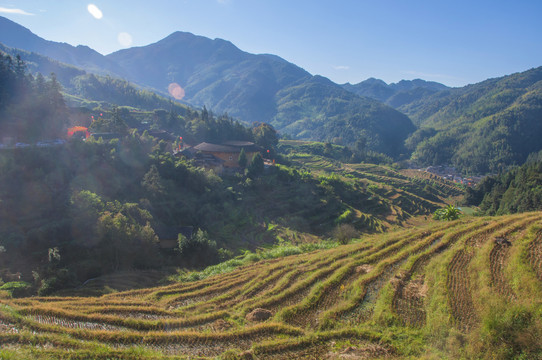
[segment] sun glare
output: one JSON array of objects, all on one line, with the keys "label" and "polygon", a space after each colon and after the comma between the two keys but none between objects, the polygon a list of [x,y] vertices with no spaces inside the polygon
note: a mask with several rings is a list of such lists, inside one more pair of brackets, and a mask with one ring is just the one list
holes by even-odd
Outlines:
[{"label": "sun glare", "polygon": [[87,7],[88,12],[95,18],[97,19],[101,19],[103,17],[103,13],[102,12],[97,6],[93,4],[89,4]]},{"label": "sun glare", "polygon": [[129,33],[125,32],[120,32],[122,33],[119,33],[117,39],[118,41],[123,47],[127,47],[131,46],[132,42],[132,37]]},{"label": "sun glare", "polygon": [[185,91],[179,84],[175,83],[170,83],[168,87],[168,91],[170,95],[174,97],[175,99],[179,100],[183,99],[185,95]]}]

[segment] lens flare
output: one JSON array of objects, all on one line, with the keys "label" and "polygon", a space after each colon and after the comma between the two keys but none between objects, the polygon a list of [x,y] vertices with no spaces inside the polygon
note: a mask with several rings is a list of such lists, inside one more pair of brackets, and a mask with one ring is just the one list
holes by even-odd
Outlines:
[{"label": "lens flare", "polygon": [[103,13],[102,12],[97,6],[93,4],[89,4],[87,7],[88,12],[95,18],[97,19],[101,19],[103,17]]},{"label": "lens flare", "polygon": [[183,99],[185,95],[185,91],[184,90],[179,84],[175,83],[171,83],[170,85],[169,83],[168,90],[169,94],[176,99],[179,100]]},{"label": "lens flare", "polygon": [[88,128],[81,126],[77,126],[69,128],[67,134],[68,138],[70,138],[77,132],[84,132],[85,134],[85,138],[88,138],[90,135]]},{"label": "lens flare", "polygon": [[122,33],[119,33],[117,39],[118,41],[123,47],[127,47],[131,46],[132,42],[132,37],[129,33],[125,32],[120,32]]}]

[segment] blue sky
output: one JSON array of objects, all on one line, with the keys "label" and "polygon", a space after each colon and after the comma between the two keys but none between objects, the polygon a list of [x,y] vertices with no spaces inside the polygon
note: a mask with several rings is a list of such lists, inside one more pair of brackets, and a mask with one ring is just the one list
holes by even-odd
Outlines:
[{"label": "blue sky", "polygon": [[[277,55],[304,68],[311,73],[325,76],[338,83],[356,83],[371,77],[379,78],[389,83],[405,79],[419,78],[440,82],[450,86],[459,86],[542,66],[542,20],[542,0],[491,1],[485,0],[333,0],[156,0],[152,1],[130,0],[94,0],[90,1],[68,0],[0,0],[0,14],[24,26],[45,39],[89,46],[103,54],[107,54],[128,46],[141,46],[158,41],[176,30],[185,31],[212,38],[222,38],[230,41],[242,50],[252,53],[269,53]],[[93,16],[88,8],[91,3],[97,10]]]}]

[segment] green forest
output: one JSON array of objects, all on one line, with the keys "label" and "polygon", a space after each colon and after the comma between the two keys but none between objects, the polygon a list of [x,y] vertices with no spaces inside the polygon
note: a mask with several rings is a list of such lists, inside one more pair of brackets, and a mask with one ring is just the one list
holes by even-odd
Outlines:
[{"label": "green forest", "polygon": [[412,152],[412,159],[424,165],[452,164],[463,172],[485,174],[505,171],[510,166],[523,164],[531,153],[539,152],[541,144],[539,140],[542,130],[542,124],[539,117],[542,112],[542,67],[528,71],[490,80],[460,88],[445,90],[400,107],[420,128],[405,141],[407,146]]},{"label": "green forest", "polygon": [[499,215],[540,210],[542,209],[542,152],[531,155],[524,165],[512,169],[497,176],[487,177],[474,189],[467,189],[465,201],[471,205],[479,206],[481,213],[489,215]]}]

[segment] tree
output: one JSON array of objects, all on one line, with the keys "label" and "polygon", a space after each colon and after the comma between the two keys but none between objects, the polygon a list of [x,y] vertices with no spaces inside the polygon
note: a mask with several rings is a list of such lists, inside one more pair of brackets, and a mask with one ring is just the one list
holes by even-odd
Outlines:
[{"label": "tree", "polygon": [[108,119],[100,117],[94,121],[90,124],[90,129],[95,132],[107,132],[116,133],[124,135],[128,133],[128,127],[126,123],[121,116],[120,110],[118,107],[114,107],[111,118]]},{"label": "tree", "polygon": [[111,131],[114,132],[122,134],[126,134],[128,131],[128,127],[125,121],[122,119],[120,110],[119,108],[115,106],[113,110],[113,115],[111,121],[111,127],[112,127]]},{"label": "tree", "polygon": [[251,178],[254,178],[258,176],[263,173],[264,169],[264,162],[262,157],[260,153],[256,153],[253,157],[252,160],[247,169],[247,176]]},{"label": "tree", "polygon": [[339,243],[344,245],[348,243],[351,239],[357,237],[358,233],[354,227],[350,224],[340,224],[334,229],[333,233],[333,237],[336,238]]},{"label": "tree", "polygon": [[247,157],[244,148],[242,148],[240,154],[239,153],[238,163],[241,168],[245,168],[247,164]]},{"label": "tree", "polygon": [[216,242],[209,239],[207,232],[199,229],[190,239],[181,234],[178,235],[178,248],[182,258],[190,266],[202,267],[216,263],[219,259],[219,254]]},{"label": "tree", "polygon": [[158,197],[164,193],[165,188],[163,184],[159,173],[157,167],[153,164],[148,172],[144,176],[141,185],[154,197]]},{"label": "tree", "polygon": [[252,130],[254,137],[255,143],[260,146],[269,151],[270,156],[274,156],[275,152],[275,148],[278,143],[278,136],[276,131],[271,125],[264,123],[258,123]]}]

